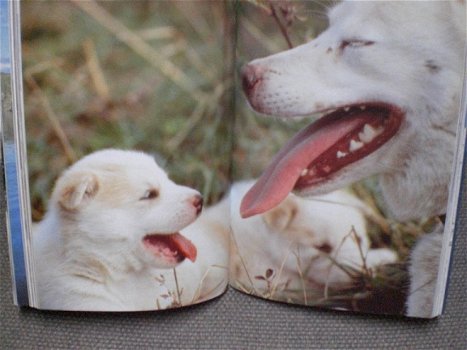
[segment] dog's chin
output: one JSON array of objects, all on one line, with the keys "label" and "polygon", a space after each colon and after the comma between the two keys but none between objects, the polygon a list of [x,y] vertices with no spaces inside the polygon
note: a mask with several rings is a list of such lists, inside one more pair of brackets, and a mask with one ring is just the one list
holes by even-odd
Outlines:
[{"label": "dog's chin", "polygon": [[162,269],[170,269],[176,267],[186,259],[182,258],[181,259],[163,256],[152,255],[150,258],[151,259],[149,265],[153,267],[153,268]]},{"label": "dog's chin", "polygon": [[354,181],[350,180],[346,180],[344,177],[337,173],[310,186],[309,187],[295,188],[291,191],[297,196],[305,198],[310,197],[322,195],[329,193],[350,185]]},{"label": "dog's chin", "polygon": [[[397,106],[383,102],[367,102],[369,103],[348,104],[329,111],[322,117],[295,135],[276,155],[271,163],[256,183],[245,196],[242,201],[240,210],[243,218],[259,214],[271,209],[279,204],[292,191],[308,194],[321,194],[343,186],[342,174],[347,174],[349,169],[354,168],[366,158],[370,157],[396,135],[406,114]],[[354,182],[366,176],[358,173],[358,178],[351,176],[347,181]]]},{"label": "dog's chin", "polygon": [[197,254],[197,250],[193,243],[179,233],[166,234],[148,234],[141,240],[146,254],[150,256],[151,265],[158,268],[174,268],[186,259],[188,259],[195,263]]},{"label": "dog's chin", "polygon": [[292,190],[293,193],[301,197],[309,197],[323,195],[341,189],[365,178],[367,178],[385,171],[385,166],[381,159],[388,156],[388,148],[383,146],[382,148],[377,149],[372,153],[336,171],[331,173],[327,176],[321,177],[310,183],[312,184],[301,186],[295,186]]}]

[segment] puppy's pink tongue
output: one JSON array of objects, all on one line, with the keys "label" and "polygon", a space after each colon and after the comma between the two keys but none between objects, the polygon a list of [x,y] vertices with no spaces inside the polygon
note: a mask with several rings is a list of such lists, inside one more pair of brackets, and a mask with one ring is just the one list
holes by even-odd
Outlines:
[{"label": "puppy's pink tongue", "polygon": [[195,262],[197,255],[197,250],[195,246],[194,246],[192,242],[179,233],[175,233],[168,236],[172,244],[175,246],[179,253],[193,262]]},{"label": "puppy's pink tongue", "polygon": [[260,214],[271,209],[279,204],[293,189],[303,170],[307,168],[310,164],[347,134],[362,124],[362,118],[342,118],[335,120],[329,120],[321,119],[297,133],[276,155],[271,163],[255,184],[243,198],[240,208],[240,213],[243,218],[247,218],[254,215]]}]

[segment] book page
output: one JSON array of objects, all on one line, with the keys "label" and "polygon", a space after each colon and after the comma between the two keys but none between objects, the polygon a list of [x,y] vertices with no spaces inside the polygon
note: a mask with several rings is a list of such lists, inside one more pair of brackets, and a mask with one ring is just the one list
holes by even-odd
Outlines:
[{"label": "book page", "polygon": [[[233,55],[231,4],[206,1],[190,2],[145,2],[46,1],[21,3],[21,31],[26,139],[18,141],[27,143],[27,165],[32,229],[22,241],[31,249],[28,270],[32,295],[28,303],[18,303],[44,309],[94,311],[137,311],[166,309],[198,303],[222,294],[228,283],[228,201],[222,200],[229,187],[231,144],[229,140],[233,117],[230,110],[232,81],[229,77]],[[18,237],[22,232],[11,231],[11,236]]]},{"label": "book page", "polygon": [[231,191],[231,286],[245,293],[281,302],[351,311],[404,315],[429,318],[439,315],[442,307],[448,261],[459,189],[452,193],[448,212],[449,189],[454,167],[460,158],[455,156],[457,138],[465,138],[463,127],[458,128],[459,110],[465,65],[465,4],[461,2],[424,3],[412,2],[347,2],[336,4],[324,1],[250,1],[239,4],[237,56],[239,73],[234,159],[234,184]]}]

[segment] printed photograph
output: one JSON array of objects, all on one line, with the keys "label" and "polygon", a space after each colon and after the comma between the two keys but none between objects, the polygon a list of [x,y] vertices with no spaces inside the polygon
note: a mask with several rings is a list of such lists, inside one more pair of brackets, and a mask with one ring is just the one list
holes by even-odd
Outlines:
[{"label": "printed photograph", "polygon": [[233,30],[232,5],[224,2],[148,1],[113,2],[91,1],[25,1],[21,3],[21,21],[25,110],[29,180],[33,227],[32,238],[34,278],[39,309],[102,311],[133,311],[165,309],[197,303],[219,295],[226,289],[228,276],[228,201],[223,200],[229,188],[231,168],[232,86]]},{"label": "printed photograph", "polygon": [[433,307],[454,156],[464,69],[465,2],[381,2],[281,1],[253,0],[239,3],[237,57],[238,78],[234,160],[234,183],[231,193],[232,233],[231,256],[231,284],[237,289],[256,296],[283,302],[373,313],[402,314],[417,317],[433,317]]}]

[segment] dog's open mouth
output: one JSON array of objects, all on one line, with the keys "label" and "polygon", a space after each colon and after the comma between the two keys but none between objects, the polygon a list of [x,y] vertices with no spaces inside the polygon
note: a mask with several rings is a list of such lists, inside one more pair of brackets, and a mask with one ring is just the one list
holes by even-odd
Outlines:
[{"label": "dog's open mouth", "polygon": [[330,112],[299,132],[281,149],[256,183],[244,197],[240,208],[241,216],[245,218],[262,213],[278,205],[291,191],[314,187],[325,181],[333,174],[345,167],[369,155],[378,149],[396,134],[401,124],[404,114],[402,110],[396,106],[385,103],[372,102],[370,103],[349,105],[341,107]]},{"label": "dog's open mouth", "polygon": [[173,262],[180,262],[187,258],[193,262],[195,262],[197,254],[197,250],[192,242],[179,233],[174,233],[170,234],[154,234],[146,235],[143,239],[144,246],[153,254],[159,257],[162,257],[166,260]]}]

